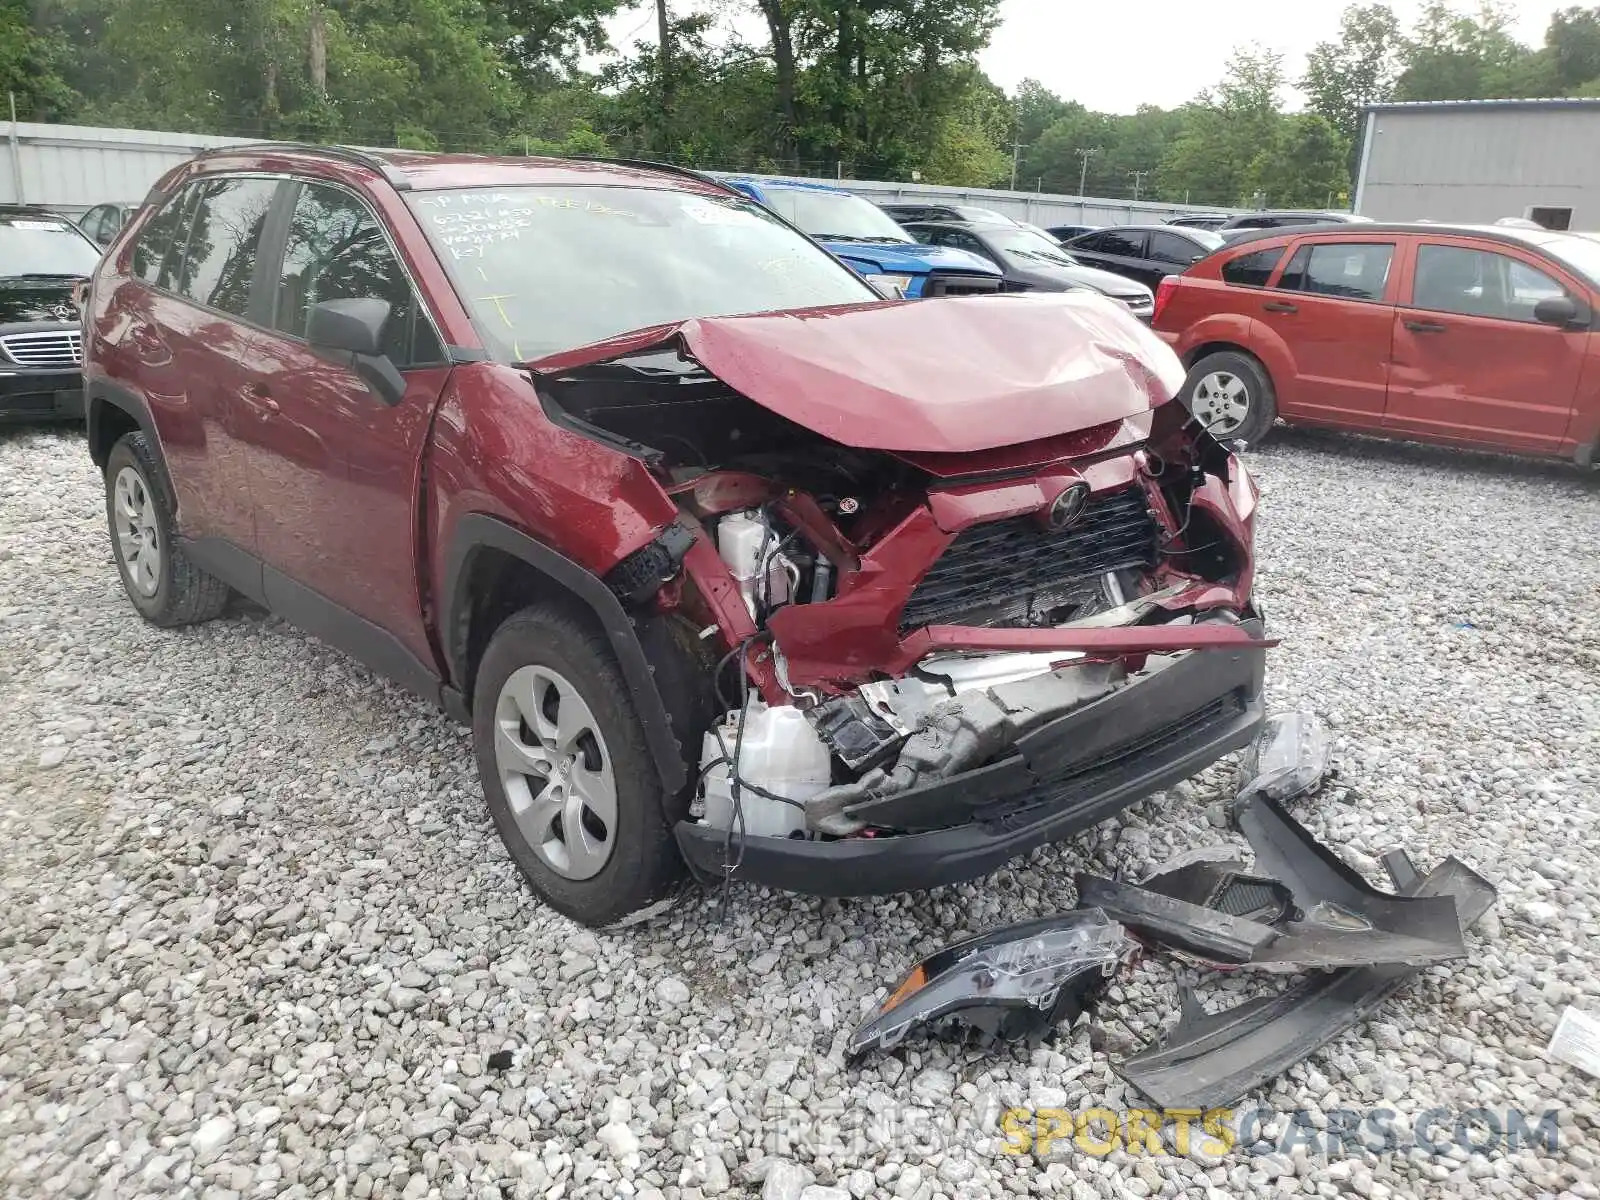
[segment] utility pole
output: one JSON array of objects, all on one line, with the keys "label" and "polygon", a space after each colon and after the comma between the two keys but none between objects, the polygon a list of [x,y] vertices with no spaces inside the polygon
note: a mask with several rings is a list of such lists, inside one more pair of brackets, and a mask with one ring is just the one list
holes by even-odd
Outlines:
[{"label": "utility pole", "polygon": [[1086,180],[1089,161],[1093,156],[1102,152],[1100,146],[1091,148],[1081,148],[1076,152],[1081,161],[1079,195],[1084,196],[1086,188]]},{"label": "utility pole", "polygon": [[1014,141],[1013,146],[1013,157],[1011,175],[1011,191],[1017,190],[1017,181],[1019,165],[1020,147],[1020,141]]},{"label": "utility pole", "polygon": [[1134,183],[1133,199],[1136,203],[1140,197],[1142,183],[1142,179],[1152,172],[1148,170],[1135,170],[1130,172]]}]

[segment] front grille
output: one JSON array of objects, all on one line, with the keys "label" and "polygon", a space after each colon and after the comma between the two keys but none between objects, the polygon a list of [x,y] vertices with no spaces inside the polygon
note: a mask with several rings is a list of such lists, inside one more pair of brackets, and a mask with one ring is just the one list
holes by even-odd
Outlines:
[{"label": "front grille", "polygon": [[1091,501],[1079,521],[1063,531],[1049,530],[1032,514],[971,526],[956,537],[912,592],[901,617],[902,630],[930,624],[1029,625],[1060,623],[1052,615],[1073,600],[1082,602],[1085,587],[1094,588],[1106,572],[1156,564],[1158,529],[1141,490],[1135,486]]},{"label": "front grille", "polygon": [[935,272],[930,275],[923,292],[924,297],[994,294],[1002,288],[999,280],[982,276]]},{"label": "front grille", "polygon": [[48,368],[78,366],[82,361],[81,333],[77,330],[52,330],[50,331],[18,333],[0,336],[0,348],[10,360],[20,366]]}]

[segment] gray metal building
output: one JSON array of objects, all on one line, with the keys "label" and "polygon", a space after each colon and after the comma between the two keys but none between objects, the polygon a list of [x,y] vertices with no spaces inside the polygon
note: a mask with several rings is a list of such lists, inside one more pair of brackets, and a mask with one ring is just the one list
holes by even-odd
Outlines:
[{"label": "gray metal building", "polygon": [[1505,218],[1527,218],[1551,228],[1600,230],[1600,99],[1534,99],[1397,103],[1367,108],[1354,207],[1357,213],[1380,220],[1490,223]]}]

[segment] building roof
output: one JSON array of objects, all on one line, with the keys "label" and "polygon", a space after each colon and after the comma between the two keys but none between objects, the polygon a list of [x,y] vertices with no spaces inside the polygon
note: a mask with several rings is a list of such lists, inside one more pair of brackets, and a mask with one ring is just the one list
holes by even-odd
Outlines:
[{"label": "building roof", "polygon": [[1407,112],[1419,110],[1452,111],[1477,111],[1503,109],[1524,110],[1553,109],[1600,109],[1600,98],[1522,98],[1391,102],[1366,105],[1363,110],[1368,113]]}]

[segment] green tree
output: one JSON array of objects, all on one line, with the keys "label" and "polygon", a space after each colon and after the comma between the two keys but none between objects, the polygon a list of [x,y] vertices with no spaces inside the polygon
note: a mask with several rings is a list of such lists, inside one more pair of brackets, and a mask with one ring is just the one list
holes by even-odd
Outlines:
[{"label": "green tree", "polygon": [[1363,107],[1390,99],[1400,70],[1402,41],[1399,22],[1387,4],[1351,5],[1343,12],[1338,40],[1319,42],[1308,55],[1306,71],[1300,81],[1312,111],[1326,119],[1350,143],[1348,174],[1353,181],[1357,166]]},{"label": "green tree", "polygon": [[0,0],[0,92],[14,96],[19,117],[39,121],[60,120],[71,114],[78,98],[62,77],[61,70],[66,48],[60,35],[38,31],[31,23],[26,0]]},{"label": "green tree", "polygon": [[1258,47],[1248,47],[1235,50],[1226,77],[1185,109],[1185,126],[1160,161],[1159,178],[1162,195],[1203,204],[1231,205],[1249,202],[1258,184],[1257,164],[1263,148],[1274,144],[1280,131],[1280,95],[1284,80],[1281,55]]},{"label": "green tree", "polygon": [[1395,97],[1402,100],[1462,100],[1547,94],[1556,86],[1550,61],[1519,42],[1511,32],[1512,11],[1499,3],[1483,3],[1475,14],[1462,13],[1437,0],[1426,7],[1415,29],[1405,41],[1402,57],[1404,66],[1395,84]]},{"label": "green tree", "polygon": [[1329,120],[1317,113],[1290,114],[1281,119],[1270,143],[1252,163],[1246,179],[1251,190],[1266,206],[1304,208],[1341,207],[1346,204],[1351,181],[1348,172],[1348,141]]}]

